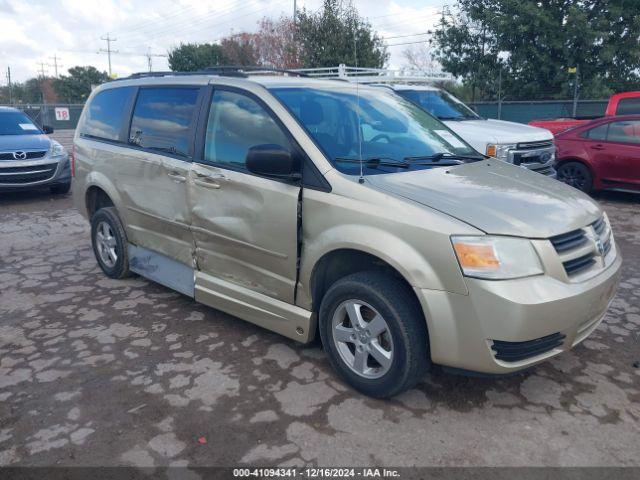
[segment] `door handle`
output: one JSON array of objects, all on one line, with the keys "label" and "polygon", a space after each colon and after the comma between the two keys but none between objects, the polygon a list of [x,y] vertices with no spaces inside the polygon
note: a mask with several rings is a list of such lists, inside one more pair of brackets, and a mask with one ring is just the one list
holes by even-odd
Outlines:
[{"label": "door handle", "polygon": [[205,188],[214,189],[220,189],[220,184],[217,183],[211,180],[207,180],[208,177],[204,177],[204,179],[199,179],[197,178],[193,180],[193,183],[197,185]]},{"label": "door handle", "polygon": [[606,148],[603,145],[599,144],[589,147],[592,149],[597,150],[603,150]]},{"label": "door handle", "polygon": [[171,178],[174,181],[178,183],[182,183],[186,182],[186,177],[178,172],[173,171],[168,173],[167,172],[167,176]]},{"label": "door handle", "polygon": [[225,175],[220,173],[206,172],[197,172],[196,170],[195,175],[196,173],[196,178],[201,179],[226,179]]}]

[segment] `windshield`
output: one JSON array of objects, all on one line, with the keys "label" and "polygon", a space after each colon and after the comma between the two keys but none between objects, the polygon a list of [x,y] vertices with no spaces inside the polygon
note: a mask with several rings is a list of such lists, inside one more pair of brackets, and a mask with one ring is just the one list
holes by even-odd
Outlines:
[{"label": "windshield", "polygon": [[25,135],[42,134],[42,131],[33,122],[28,116],[21,112],[16,112],[11,111],[7,112],[0,112],[0,135]]},{"label": "windshield", "polygon": [[399,90],[397,93],[415,103],[423,108],[433,115],[442,120],[462,120],[479,119],[480,117],[472,110],[459,100],[448,93],[440,90]]},{"label": "windshield", "polygon": [[343,173],[357,175],[360,171],[359,158],[365,160],[364,175],[430,168],[442,165],[451,165],[453,160],[446,160],[450,156],[473,156],[473,159],[457,159],[456,163],[482,158],[474,150],[439,121],[412,103],[391,92],[364,88],[359,91],[359,99],[353,86],[345,87],[336,86],[330,89],[296,87],[276,88],[270,90],[297,118],[334,166]]}]

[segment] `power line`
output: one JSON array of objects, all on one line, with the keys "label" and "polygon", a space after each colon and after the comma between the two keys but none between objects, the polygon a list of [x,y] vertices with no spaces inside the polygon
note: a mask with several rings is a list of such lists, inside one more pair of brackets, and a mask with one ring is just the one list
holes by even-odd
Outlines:
[{"label": "power line", "polygon": [[112,77],[112,73],[111,54],[113,53],[117,53],[117,51],[112,51],[111,47],[111,43],[117,41],[117,39],[115,38],[111,38],[108,32],[105,37],[101,37],[101,40],[103,40],[107,42],[107,49],[101,49],[100,48],[99,53],[107,53],[108,57],[108,67],[109,77]]},{"label": "power line", "polygon": [[47,64],[48,66],[52,66],[54,67],[55,77],[58,78],[58,67],[62,67],[64,65],[59,64],[58,61],[59,59],[60,61],[60,57],[57,56],[55,53],[53,57],[48,57],[54,61],[53,65]]}]

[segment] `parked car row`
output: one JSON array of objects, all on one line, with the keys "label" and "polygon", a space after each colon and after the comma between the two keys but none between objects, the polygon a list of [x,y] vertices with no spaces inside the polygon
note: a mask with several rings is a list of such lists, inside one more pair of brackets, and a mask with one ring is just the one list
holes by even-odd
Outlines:
[{"label": "parked car row", "polygon": [[597,328],[618,285],[621,261],[607,217],[597,203],[582,192],[546,176],[478,153],[465,139],[415,103],[387,89],[295,76],[223,70],[177,75],[170,73],[141,74],[100,85],[87,101],[75,135],[74,205],[91,222],[91,239],[97,262],[107,276],[118,279],[135,272],[211,306],[304,343],[320,337],[331,366],[353,387],[371,396],[388,397],[414,386],[433,363],[459,371],[505,374],[532,366],[579,344]]}]

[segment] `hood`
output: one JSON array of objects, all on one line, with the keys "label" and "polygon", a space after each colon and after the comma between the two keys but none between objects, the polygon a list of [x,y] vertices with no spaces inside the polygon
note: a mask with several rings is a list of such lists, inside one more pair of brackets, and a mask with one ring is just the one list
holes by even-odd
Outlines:
[{"label": "hood", "polygon": [[479,120],[443,121],[446,125],[475,148],[483,153],[486,151],[486,145],[490,143],[499,144],[515,144],[525,142],[547,141],[553,139],[553,134],[548,130],[519,123],[488,119],[477,119]]},{"label": "hood", "polygon": [[598,204],[585,194],[561,182],[526,169],[498,161],[483,162],[400,173],[367,176],[367,183],[379,190],[411,200],[447,214],[489,234],[517,236],[531,238],[545,238],[583,227],[596,220],[603,214]]},{"label": "hood", "polygon": [[32,150],[38,149],[47,150],[50,148],[51,141],[46,135],[42,134],[40,135],[0,135],[0,151]]}]

